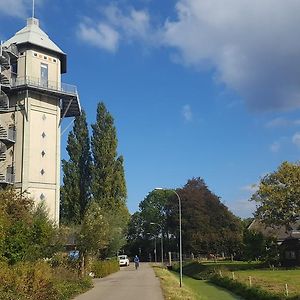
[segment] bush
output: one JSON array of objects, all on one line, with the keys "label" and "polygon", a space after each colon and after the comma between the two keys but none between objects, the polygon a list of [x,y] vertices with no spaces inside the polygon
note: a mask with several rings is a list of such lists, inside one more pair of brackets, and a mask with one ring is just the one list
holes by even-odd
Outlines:
[{"label": "bush", "polygon": [[19,263],[13,266],[10,266],[6,263],[0,263],[0,300],[41,300],[66,300],[77,294],[81,293],[92,287],[92,282],[90,277],[80,278],[77,271],[63,267],[51,268],[49,264],[43,261],[39,261],[35,263],[26,262],[24,263]]},{"label": "bush", "polygon": [[111,260],[109,260],[103,261],[95,260],[91,262],[91,270],[96,278],[102,278],[109,275],[110,274],[119,271],[119,264],[117,260],[115,259]]}]

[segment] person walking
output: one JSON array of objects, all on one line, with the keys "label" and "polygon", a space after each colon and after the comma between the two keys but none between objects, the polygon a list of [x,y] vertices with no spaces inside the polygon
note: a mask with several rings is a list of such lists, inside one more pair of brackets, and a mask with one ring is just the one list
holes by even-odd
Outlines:
[{"label": "person walking", "polygon": [[136,255],[135,254],[134,261],[135,265],[135,269],[137,270],[139,266],[139,257]]}]

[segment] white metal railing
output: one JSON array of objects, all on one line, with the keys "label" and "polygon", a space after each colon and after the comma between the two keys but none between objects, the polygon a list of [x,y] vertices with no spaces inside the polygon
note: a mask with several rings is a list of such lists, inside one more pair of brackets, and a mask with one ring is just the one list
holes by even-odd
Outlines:
[{"label": "white metal railing", "polygon": [[58,82],[52,81],[44,81],[39,78],[28,76],[24,77],[12,78],[12,87],[16,87],[24,85],[40,88],[52,91],[56,91],[69,94],[73,94],[76,95],[77,93],[77,87],[73,85]]}]

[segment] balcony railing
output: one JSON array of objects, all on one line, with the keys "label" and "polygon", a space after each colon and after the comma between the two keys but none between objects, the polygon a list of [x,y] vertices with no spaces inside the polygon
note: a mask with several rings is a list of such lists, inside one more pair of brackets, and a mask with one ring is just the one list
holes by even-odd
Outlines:
[{"label": "balcony railing", "polygon": [[13,184],[15,181],[15,169],[13,167],[9,166],[6,170],[6,174],[5,175],[0,173],[0,183],[9,184]]},{"label": "balcony railing", "polygon": [[12,79],[12,87],[16,87],[24,85],[26,85],[46,90],[76,95],[77,93],[77,87],[73,85],[52,81],[46,81],[42,80],[39,78],[28,76],[24,77],[20,77]]}]

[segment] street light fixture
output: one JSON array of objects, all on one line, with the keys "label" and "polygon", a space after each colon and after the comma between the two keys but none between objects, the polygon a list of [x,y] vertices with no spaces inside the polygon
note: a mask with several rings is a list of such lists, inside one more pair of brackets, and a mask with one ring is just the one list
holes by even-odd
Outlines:
[{"label": "street light fixture", "polygon": [[[163,253],[164,255],[163,251],[164,253],[163,248],[163,233],[162,226],[158,223],[150,222],[150,225],[158,225],[160,227],[161,231],[161,257],[162,267],[164,263],[163,260]],[[155,262],[156,260],[156,242],[155,244]]]},{"label": "street light fixture", "polygon": [[179,251],[180,269],[180,287],[182,287],[182,233],[181,216],[181,199],[177,192],[176,191],[172,189],[164,188],[158,187],[160,188],[155,188],[155,190],[162,190],[171,191],[176,194],[177,198],[178,198],[179,210]]}]

